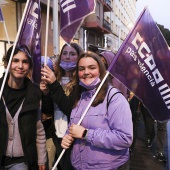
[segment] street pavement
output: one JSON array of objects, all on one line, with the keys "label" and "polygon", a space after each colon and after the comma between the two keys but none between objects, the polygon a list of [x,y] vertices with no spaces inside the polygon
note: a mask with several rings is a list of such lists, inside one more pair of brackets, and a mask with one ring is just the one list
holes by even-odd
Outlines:
[{"label": "street pavement", "polygon": [[143,120],[142,113],[138,121],[137,139],[136,142],[135,147],[130,160],[130,170],[170,170],[170,166],[169,164],[170,162],[168,154],[170,143],[170,122],[168,122],[167,127],[167,140],[165,146],[165,155],[167,158],[167,162],[165,163],[159,161],[155,156],[155,150],[156,152],[155,145],[155,139],[152,146],[153,147],[148,148],[146,145],[145,140],[145,128]]}]

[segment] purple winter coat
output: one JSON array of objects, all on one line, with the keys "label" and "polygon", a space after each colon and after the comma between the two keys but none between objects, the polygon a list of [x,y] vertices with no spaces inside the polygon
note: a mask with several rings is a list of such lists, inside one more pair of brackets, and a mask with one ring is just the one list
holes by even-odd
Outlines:
[{"label": "purple winter coat", "polygon": [[[103,102],[95,107],[91,107],[88,111],[81,124],[85,128],[89,129],[88,131],[86,140],[76,139],[74,143],[71,155],[71,162],[73,166],[76,170],[86,170],[91,169],[96,170],[100,169],[101,170],[114,170],[125,163],[129,160],[129,148],[131,145],[133,138],[133,130],[131,114],[129,104],[123,95],[120,93],[115,94],[119,90],[114,88],[110,91],[108,99],[113,96],[107,110],[107,99],[108,93]],[[76,108],[72,109],[70,125],[71,123],[77,124],[80,118],[87,106],[90,101],[93,94],[94,94],[94,90],[91,91],[83,92],[80,100]]]}]

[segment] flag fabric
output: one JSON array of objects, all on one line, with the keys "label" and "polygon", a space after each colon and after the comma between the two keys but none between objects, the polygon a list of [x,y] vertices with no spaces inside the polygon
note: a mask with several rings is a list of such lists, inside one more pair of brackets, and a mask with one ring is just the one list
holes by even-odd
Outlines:
[{"label": "flag fabric", "polygon": [[170,119],[170,78],[169,74],[170,70],[170,53],[169,48],[162,34],[153,19],[149,12],[148,8],[145,8],[136,23],[133,29],[127,37],[120,48],[110,66],[108,71],[124,84],[124,85],[138,97],[149,111],[151,115],[155,120],[162,121]]},{"label": "flag fabric", "polygon": [[0,8],[0,22],[4,22],[4,21],[2,10],[0,6]]},{"label": "flag fabric", "polygon": [[77,0],[60,0],[60,34],[63,39],[68,43],[71,41],[74,35],[81,24],[81,23],[85,17],[94,11],[95,5],[95,0],[81,0],[83,1]]},{"label": "flag fabric", "polygon": [[24,44],[27,45],[30,51],[34,65],[32,76],[33,80],[36,84],[39,84],[41,79],[41,72],[40,74],[41,68],[41,39],[40,35],[41,29],[41,15],[40,0],[30,0],[28,6],[22,28],[20,34],[17,44],[18,45]]}]

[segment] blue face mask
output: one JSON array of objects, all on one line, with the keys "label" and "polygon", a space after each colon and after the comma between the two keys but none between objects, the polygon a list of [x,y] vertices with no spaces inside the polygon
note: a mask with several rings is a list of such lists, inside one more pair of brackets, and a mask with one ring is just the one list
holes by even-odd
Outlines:
[{"label": "blue face mask", "polygon": [[79,81],[79,85],[83,87],[88,90],[91,90],[95,88],[101,81],[99,77],[97,77],[91,84],[87,85],[86,85],[81,81]]},{"label": "blue face mask", "polygon": [[60,63],[60,67],[64,69],[66,71],[71,71],[75,69],[76,67],[76,63],[78,62],[69,62],[61,61]]}]

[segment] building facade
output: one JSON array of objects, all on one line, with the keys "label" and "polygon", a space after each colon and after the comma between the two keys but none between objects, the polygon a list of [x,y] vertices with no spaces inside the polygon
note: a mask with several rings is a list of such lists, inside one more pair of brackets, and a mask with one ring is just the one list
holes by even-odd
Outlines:
[{"label": "building facade", "polygon": [[[114,52],[117,52],[121,44],[134,24],[136,20],[136,0],[96,0],[95,12],[86,17],[80,28],[74,36],[73,41],[77,43],[82,46],[86,50],[90,50],[98,53],[104,50],[110,50]],[[1,0],[0,3],[4,18],[9,40],[8,39],[4,28],[4,24],[0,22],[0,73],[3,68],[2,61],[3,54],[4,55],[9,47],[8,41],[12,44],[14,43],[25,6],[26,0]],[[54,41],[55,39],[59,51],[65,42],[64,42],[60,36],[55,37],[54,30],[55,18],[53,17],[59,15],[59,7],[56,13],[53,12],[54,5],[53,4],[54,0],[50,0],[50,8],[48,40],[47,55],[50,56],[56,53],[54,49]],[[44,55],[45,47],[46,18],[47,6],[46,7],[47,1],[45,0],[41,0],[41,15],[42,19],[41,36],[41,49],[42,55]],[[59,36],[59,22],[57,23],[58,33]],[[60,18],[58,17],[58,22]],[[60,0],[56,0],[57,2]]]}]

